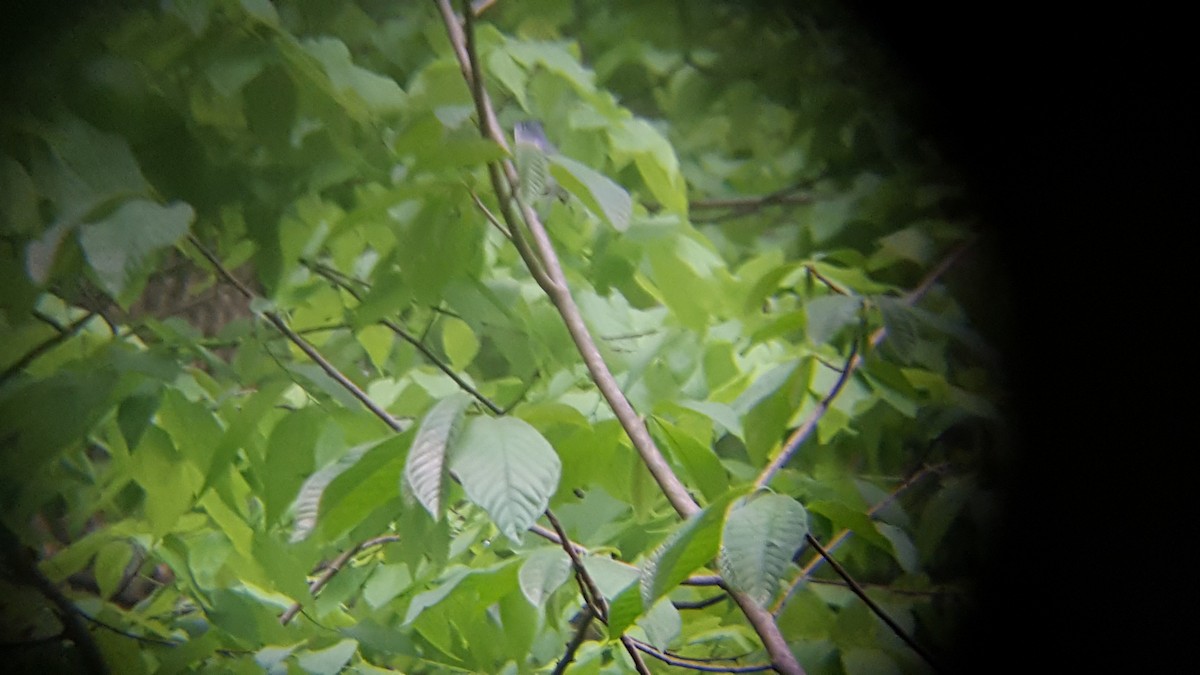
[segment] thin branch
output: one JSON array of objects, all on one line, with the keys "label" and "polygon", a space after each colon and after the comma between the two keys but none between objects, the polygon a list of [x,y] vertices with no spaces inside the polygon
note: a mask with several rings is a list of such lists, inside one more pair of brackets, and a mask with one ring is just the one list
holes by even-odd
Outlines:
[{"label": "thin branch", "polygon": [[772,664],[760,664],[739,666],[733,665],[715,665],[710,662],[684,658],[661,651],[639,640],[631,639],[637,649],[659,660],[671,665],[703,672],[736,673],[743,673],[762,672],[775,669]]},{"label": "thin branch", "polygon": [[766,486],[778,471],[788,462],[804,440],[810,435],[833,401],[848,381],[854,370],[854,365],[858,359],[858,348],[859,340],[855,338],[845,364],[833,386],[808,417],[791,435],[780,452],[767,466],[755,481],[755,485],[760,488]]},{"label": "thin branch", "polygon": [[[469,394],[496,415],[502,415],[504,410],[497,405],[467,382],[448,365],[443,362],[420,340],[410,334],[395,322],[389,319],[381,319],[378,323],[389,328],[392,332],[415,348],[435,366],[454,381],[461,389]],[[358,301],[363,301],[360,292],[351,287],[351,282],[367,284],[342,275],[324,265],[317,263],[311,263],[309,267],[318,274],[349,293]],[[344,277],[339,280],[338,276]]]},{"label": "thin branch", "polygon": [[78,614],[91,623],[97,626],[119,635],[132,639],[140,643],[151,644],[155,644],[174,648],[186,643],[183,641],[177,641],[135,634],[124,630],[100,620],[81,611],[77,610]]},{"label": "thin branch", "polygon": [[710,217],[697,217],[704,222],[720,222],[750,215],[769,206],[789,204],[794,205],[803,205],[810,204],[814,201],[811,195],[796,193],[809,187],[809,183],[803,183],[790,186],[769,194],[757,197],[742,197],[719,199],[696,200],[689,203],[689,209],[697,209],[704,210],[712,208],[725,208],[729,211]]},{"label": "thin branch", "polygon": [[832,291],[837,294],[842,295],[849,295],[848,291],[829,279],[818,271],[815,266],[816,265],[808,264],[804,266],[805,271],[815,278]]},{"label": "thin branch", "polygon": [[639,648],[638,642],[626,635],[622,635],[620,640],[634,663],[636,671],[641,675],[651,675],[649,668],[638,652]]},{"label": "thin branch", "polygon": [[[686,518],[701,510],[654,442],[645,424],[625,397],[599,351],[572,296],[552,243],[537,214],[517,196],[518,175],[511,160],[488,163],[490,176],[515,245],[533,275],[557,309],[594,381],[616,416],[646,466],[677,513]],[[482,134],[507,150],[508,144],[500,128],[486,91],[474,44],[472,16],[468,6],[465,12],[465,32],[448,0],[437,1],[461,70],[472,90]],[[782,673],[793,675],[804,672],[776,624],[773,616],[744,593],[734,592],[732,596],[762,641],[777,669]],[[538,254],[525,250],[524,238],[507,198],[513,195],[524,222],[532,235]],[[625,635],[622,640],[640,670],[645,669]],[[537,269],[538,261],[545,266],[544,271]]]},{"label": "thin branch", "polygon": [[[310,583],[310,593],[315,596],[345,565],[348,561],[360,552],[368,548],[399,541],[400,535],[383,535],[362,542],[344,551],[326,566],[320,575]],[[300,611],[302,603],[296,602],[280,616],[279,621],[281,625],[287,625]]]},{"label": "thin branch", "polygon": [[574,661],[574,657],[579,648],[586,639],[587,633],[596,616],[591,604],[584,607],[581,613],[579,624],[571,640],[567,645],[563,655],[555,665],[552,675],[562,675],[570,663]]},{"label": "thin branch", "polygon": [[[868,517],[873,517],[907,490],[926,476],[940,471],[945,468],[945,464],[930,466],[924,466],[898,486],[888,495],[865,512]],[[808,564],[804,566],[796,577],[788,586],[788,590],[772,608],[772,613],[777,615],[791,598],[803,580],[818,581],[810,578],[812,574],[819,566],[825,562],[825,558],[817,554]],[[833,552],[852,535],[852,531],[846,527],[832,537],[826,547],[826,551]]]},{"label": "thin branch", "polygon": [[822,556],[849,587],[868,607],[871,611],[889,626],[893,632],[929,664],[936,671],[942,671],[933,655],[917,642],[876,603],[868,596],[866,592],[849,574],[831,554],[823,548],[819,542],[810,534],[806,534],[806,541]]},{"label": "thin branch", "polygon": [[[822,401],[790,436],[779,453],[760,474],[754,484],[759,487],[766,486],[775,475],[792,457],[801,445],[812,433],[834,399],[841,390],[848,378],[864,361],[862,355],[853,352],[844,370],[833,387]],[[968,240],[953,251],[927,274],[915,288],[903,297],[902,302],[908,305],[913,305],[923,297],[933,285],[962,255],[972,244],[974,240]],[[886,327],[880,327],[872,333],[867,341],[873,350],[884,340],[887,334]]]},{"label": "thin branch", "polygon": [[[274,311],[265,311],[260,314],[300,349],[328,375],[394,431],[401,432],[403,428],[400,423],[343,374],[297,333]],[[202,245],[194,235],[188,234],[188,240],[214,267],[224,279],[233,285],[247,298],[252,300],[257,297],[254,292],[229,272],[215,255]]]},{"label": "thin branch", "polygon": [[581,594],[588,606],[593,608],[596,616],[607,623],[608,611],[607,602],[587,570],[574,546],[572,546],[561,524],[550,509],[546,509],[544,514],[558,536],[561,546],[570,558],[577,580],[580,586]]},{"label": "thin branch", "polygon": [[504,236],[511,241],[513,236],[508,230],[485,205],[474,190],[469,190],[469,194],[479,210],[484,214],[486,219]]},{"label": "thin branch", "polygon": [[64,328],[48,317],[38,316],[38,318],[49,323],[59,332],[35,346],[7,368],[0,375],[0,385],[24,369],[36,359],[77,334],[87,322],[96,316],[95,312],[89,312]]}]

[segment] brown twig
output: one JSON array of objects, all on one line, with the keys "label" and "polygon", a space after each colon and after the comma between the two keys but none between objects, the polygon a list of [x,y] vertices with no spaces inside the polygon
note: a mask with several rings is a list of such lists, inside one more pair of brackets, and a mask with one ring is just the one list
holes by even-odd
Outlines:
[{"label": "brown twig", "polygon": [[[371,547],[399,541],[400,535],[383,535],[362,542],[344,551],[326,566],[318,577],[310,583],[310,593],[315,596],[342,568],[351,558],[363,550]],[[279,621],[281,625],[286,625],[299,613],[302,603],[296,602],[280,616]]]},{"label": "brown twig", "polygon": [[[489,174],[514,242],[531,273],[557,309],[591,376],[662,491],[677,512],[686,518],[701,510],[654,442],[645,424],[625,397],[594,342],[571,293],[552,243],[537,214],[517,196],[518,175],[512,161],[502,160],[488,163]],[[472,16],[468,5],[465,11],[465,31],[448,0],[437,0],[454,51],[465,79],[473,92],[481,133],[506,149],[508,145],[488,98],[474,44]],[[734,592],[732,596],[764,644],[777,670],[788,675],[804,673],[771,615],[744,593]],[[537,250],[537,256],[526,250],[520,222],[528,228]],[[512,196],[523,218],[518,222],[509,205],[508,196]],[[630,653],[640,671],[643,667],[633,649]]]},{"label": "brown twig", "polygon": [[588,572],[574,546],[570,542],[561,524],[550,509],[546,509],[544,514],[558,536],[560,545],[570,558],[576,579],[580,586],[581,594],[586,604],[591,607],[598,618],[607,623],[608,611],[607,602]]}]

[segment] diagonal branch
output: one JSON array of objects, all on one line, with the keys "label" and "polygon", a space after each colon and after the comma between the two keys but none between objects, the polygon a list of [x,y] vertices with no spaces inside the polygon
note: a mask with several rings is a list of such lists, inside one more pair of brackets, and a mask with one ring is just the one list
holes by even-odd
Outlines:
[{"label": "diagonal branch", "polygon": [[[391,319],[382,319],[378,323],[390,329],[393,333],[407,342],[415,348],[436,367],[449,377],[464,391],[469,394],[496,415],[502,415],[504,410],[472,386],[449,366],[439,359],[421,340],[410,334]],[[316,263],[308,263],[311,269],[328,280],[333,284],[347,292],[358,301],[362,302],[362,296],[343,276],[323,265]]]},{"label": "diagonal branch", "polygon": [[893,632],[923,659],[936,671],[943,672],[933,655],[912,637],[873,600],[869,597],[865,591],[849,574],[831,554],[810,534],[806,534],[806,540],[829,564],[846,583],[854,594],[858,596],[876,616],[880,618]]},{"label": "diagonal branch", "polygon": [[[760,474],[754,482],[757,487],[766,486],[780,469],[787,464],[803,442],[810,436],[836,396],[840,393],[850,375],[864,363],[863,355],[852,351],[843,372],[829,392],[805,420],[790,436],[779,453]],[[913,305],[927,293],[933,285],[962,255],[974,241],[968,240],[953,251],[925,276],[919,284],[902,299],[906,305]],[[886,327],[880,327],[869,336],[868,343],[872,349],[878,346],[887,336]]]},{"label": "diagonal branch", "polygon": [[[400,423],[381,407],[318,352],[315,348],[296,332],[274,311],[265,311],[260,314],[300,349],[329,376],[364,405],[369,410],[394,431],[401,432],[403,428]],[[226,281],[230,283],[247,298],[252,300],[257,297],[255,293],[233,275],[229,271],[214,254],[204,247],[194,235],[188,234],[188,240],[214,267]]]},{"label": "diagonal branch", "polygon": [[50,323],[58,332],[53,336],[35,346],[7,368],[0,375],[0,384],[4,383],[39,357],[63,342],[69,339],[79,332],[97,313],[90,311],[66,327],[61,327],[55,322]]},{"label": "diagonal branch", "polygon": [[[383,535],[361,542],[345,551],[327,565],[320,575],[310,583],[310,593],[315,596],[345,565],[351,558],[363,550],[369,548],[399,541],[400,535]],[[285,625],[291,621],[301,609],[301,603],[296,602],[279,617],[280,624]]]},{"label": "diagonal branch", "polygon": [[[676,511],[685,518],[697,513],[700,509],[654,442],[645,424],[625,397],[598,349],[572,297],[563,271],[551,241],[537,214],[517,197],[518,174],[511,161],[488,162],[489,174],[504,216],[519,252],[537,281],[557,309],[593,380],[613,411],[652,476]],[[436,0],[465,80],[473,91],[481,133],[507,150],[508,145],[487,95],[474,44],[472,12],[465,11],[465,31],[448,0]],[[804,672],[776,624],[773,616],[744,593],[732,592],[732,596],[762,641],[778,672],[792,675]],[[537,254],[527,250],[520,222],[527,227],[537,248]],[[625,636],[621,637],[640,672],[646,669]],[[510,195],[520,211],[521,221],[517,221],[509,199]]]}]

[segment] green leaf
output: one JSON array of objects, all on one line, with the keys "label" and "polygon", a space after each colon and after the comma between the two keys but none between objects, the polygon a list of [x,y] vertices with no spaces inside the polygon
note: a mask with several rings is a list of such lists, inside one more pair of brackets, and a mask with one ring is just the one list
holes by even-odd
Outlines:
[{"label": "green leaf", "polygon": [[363,588],[363,597],[370,606],[377,609],[388,603],[412,584],[412,578],[407,566],[402,564],[381,564],[373,570],[370,577]]},{"label": "green leaf", "polygon": [[824,345],[843,328],[857,322],[861,301],[858,297],[836,294],[816,297],[805,304],[805,309],[807,316],[807,337],[813,345]]},{"label": "green leaf", "polygon": [[455,317],[446,317],[442,322],[442,338],[443,348],[453,367],[457,370],[464,370],[469,366],[478,353],[480,346],[479,341],[471,327],[464,321]]},{"label": "green leaf", "polygon": [[551,163],[550,172],[562,187],[579,199],[589,209],[618,231],[623,232],[628,228],[632,212],[632,199],[626,190],[607,177],[580,163],[560,155],[554,155],[549,158]]},{"label": "green leaf", "polygon": [[102,286],[116,298],[120,299],[127,287],[143,272],[142,267],[147,256],[160,249],[175,244],[184,236],[195,217],[195,213],[190,205],[180,202],[164,206],[143,199],[135,199],[124,203],[108,216],[97,222],[80,226],[79,241],[88,262],[95,271]]},{"label": "green leaf", "polygon": [[349,49],[341,40],[330,37],[321,37],[302,41],[303,48],[320,62],[331,84],[336,91],[344,93],[352,93],[366,105],[367,110],[373,113],[388,113],[398,111],[405,103],[404,93],[392,79],[361,67],[353,63]]},{"label": "green leaf", "polygon": [[359,330],[355,335],[357,340],[363,347],[374,366],[381,371],[385,368],[395,340],[395,336],[391,329],[381,325],[369,325]]},{"label": "green leaf", "polygon": [[787,571],[796,552],[803,543],[808,530],[807,512],[796,500],[783,495],[761,493],[751,496],[733,506],[728,515],[724,526],[718,563],[724,579],[735,589],[745,592],[758,605],[764,607],[770,602],[777,589],[779,581]]},{"label": "green leaf", "polygon": [[463,580],[473,573],[473,569],[463,566],[455,566],[444,575],[442,580],[435,588],[425,591],[414,596],[406,612],[403,625],[408,626],[421,615],[424,610],[436,605],[446,598]]},{"label": "green leaf", "polygon": [[292,505],[295,517],[291,539],[293,543],[306,539],[316,527],[323,495],[327,487],[341,474],[352,467],[375,444],[366,444],[347,450],[342,457],[309,476],[302,485],[299,492]]},{"label": "green leaf", "polygon": [[444,469],[447,451],[455,437],[466,409],[472,399],[467,395],[460,392],[441,400],[430,409],[421,422],[405,463],[402,490],[421,504],[435,520],[441,520],[446,474]]},{"label": "green leaf", "polygon": [[679,636],[682,630],[682,619],[679,612],[671,602],[669,598],[663,598],[653,605],[636,624],[646,632],[647,640],[651,645],[660,649],[666,649],[673,640]]},{"label": "green leaf", "polygon": [[95,576],[100,596],[104,598],[110,598],[118,590],[125,575],[125,571],[133,557],[134,550],[128,541],[116,540],[103,545],[97,553],[95,563]]},{"label": "green leaf", "polygon": [[471,501],[484,508],[502,533],[515,542],[519,542],[521,533],[530,527],[548,506],[550,496],[556,491],[561,473],[561,463],[553,448],[537,430],[522,420],[513,417],[495,418],[480,417],[472,420],[457,441],[450,458],[450,469],[458,478]]},{"label": "green leaf", "polygon": [[519,570],[518,578],[523,595],[533,606],[541,607],[553,592],[559,588],[571,576],[571,562],[565,551],[561,547],[547,548],[539,548],[529,554]]},{"label": "green leaf", "polygon": [[198,469],[176,450],[169,435],[158,426],[150,426],[143,435],[141,442],[132,454],[132,475],[145,492],[144,512],[150,526],[152,536],[160,537],[172,531],[181,516],[191,510],[196,493],[203,479]]},{"label": "green leaf", "polygon": [[881,522],[876,522],[875,527],[891,544],[893,552],[893,556],[902,569],[907,573],[916,573],[919,569],[919,552],[908,533],[899,527]]},{"label": "green leaf", "polygon": [[740,491],[735,490],[728,493],[682,523],[661,543],[643,564],[639,587],[643,606],[652,606],[654,602],[679,584],[698,568],[705,565],[717,555],[721,541],[721,530],[727,508],[732,500],[739,496]]},{"label": "green leaf", "polygon": [[358,642],[353,639],[344,639],[336,644],[323,650],[300,651],[296,655],[297,662],[304,671],[313,675],[335,675],[341,671],[358,649]]}]

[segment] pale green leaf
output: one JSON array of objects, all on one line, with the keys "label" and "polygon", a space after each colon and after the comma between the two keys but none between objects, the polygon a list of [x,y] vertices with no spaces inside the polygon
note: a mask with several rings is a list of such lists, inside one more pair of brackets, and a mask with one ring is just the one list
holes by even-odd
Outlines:
[{"label": "pale green leaf", "polygon": [[518,578],[523,595],[533,605],[538,607],[543,606],[549,596],[569,578],[571,573],[571,562],[565,551],[560,547],[538,549],[529,554],[519,571]]},{"label": "pale green leaf", "polygon": [[82,225],[79,230],[79,241],[87,260],[105,289],[115,297],[119,297],[140,272],[146,257],[155,251],[174,244],[184,236],[195,217],[195,213],[190,205],[180,202],[164,206],[143,199],[136,199],[125,202],[112,213],[98,222]]},{"label": "pale green leaf", "polygon": [[446,317],[442,323],[442,338],[443,348],[453,367],[457,370],[465,370],[474,359],[478,352],[480,347],[479,341],[471,327],[464,321],[455,317]]},{"label": "pale green leaf", "polygon": [[590,210],[621,233],[628,228],[632,212],[632,199],[626,190],[606,176],[572,159],[559,155],[554,155],[549,158],[551,163],[550,172],[561,186],[577,198]]},{"label": "pale green leaf", "polygon": [[354,465],[374,444],[367,444],[350,449],[342,457],[309,476],[302,485],[293,505],[295,520],[291,537],[292,543],[304,540],[316,527],[322,499],[325,490],[334,479]]},{"label": "pale green leaf", "polygon": [[325,649],[298,652],[296,656],[297,662],[302,669],[312,675],[335,675],[341,671],[358,649],[358,642],[353,639],[345,639],[332,646]]},{"label": "pale green leaf", "polygon": [[679,636],[682,630],[682,619],[679,612],[671,602],[669,598],[662,598],[650,608],[636,624],[646,632],[646,639],[651,645],[660,649],[666,649],[672,641]]},{"label": "pale green leaf", "polygon": [[446,598],[463,580],[473,573],[473,569],[463,566],[455,566],[435,588],[425,591],[414,596],[406,612],[403,625],[407,626],[420,616],[424,610],[436,605]]},{"label": "pale green leaf", "polygon": [[732,500],[738,496],[738,492],[734,491],[713,502],[701,511],[679,525],[655,550],[642,566],[640,589],[643,606],[649,606],[680,583],[698,568],[705,565],[715,557],[720,547],[722,526],[727,508]]},{"label": "pale green leaf", "polygon": [[793,557],[803,542],[808,530],[807,513],[797,501],[787,496],[774,494],[757,494],[733,506],[726,519],[720,548],[719,563],[723,577],[733,588],[745,592],[758,606],[767,606],[776,591],[779,581],[787,571]]},{"label": "pale green leaf", "polygon": [[373,365],[382,372],[385,368],[395,340],[395,336],[391,329],[381,325],[369,325],[358,331],[355,336],[360,345],[364,348]]},{"label": "pale green leaf", "polygon": [[518,418],[481,418],[472,420],[456,443],[450,458],[450,469],[460,480],[469,499],[485,509],[500,530],[513,541],[519,541],[521,533],[533,524],[548,505],[550,496],[556,491],[561,473],[561,463],[553,448],[536,429]]},{"label": "pale green leaf", "polygon": [[432,407],[422,420],[405,463],[403,486],[405,493],[416,499],[430,514],[436,520],[441,519],[446,476],[445,469],[447,449],[454,440],[464,413],[471,400],[465,393],[457,392],[440,401]]},{"label": "pale green leaf", "polygon": [[366,106],[373,113],[387,113],[399,110],[405,102],[404,93],[394,80],[354,64],[349,49],[341,40],[330,37],[321,37],[302,41],[303,48],[320,62],[334,89],[339,92],[353,92]]},{"label": "pale green leaf", "polygon": [[388,603],[412,584],[412,578],[407,566],[402,564],[381,564],[373,570],[370,577],[363,588],[363,597],[370,606],[377,609]]},{"label": "pale green leaf", "polygon": [[834,294],[815,298],[806,303],[805,308],[807,316],[807,336],[810,342],[815,345],[825,344],[843,328],[856,322],[861,304],[861,300],[853,296]]},{"label": "pale green leaf", "polygon": [[880,522],[875,525],[878,532],[892,544],[893,556],[902,569],[907,573],[916,573],[919,568],[919,552],[908,533],[900,527]]}]

